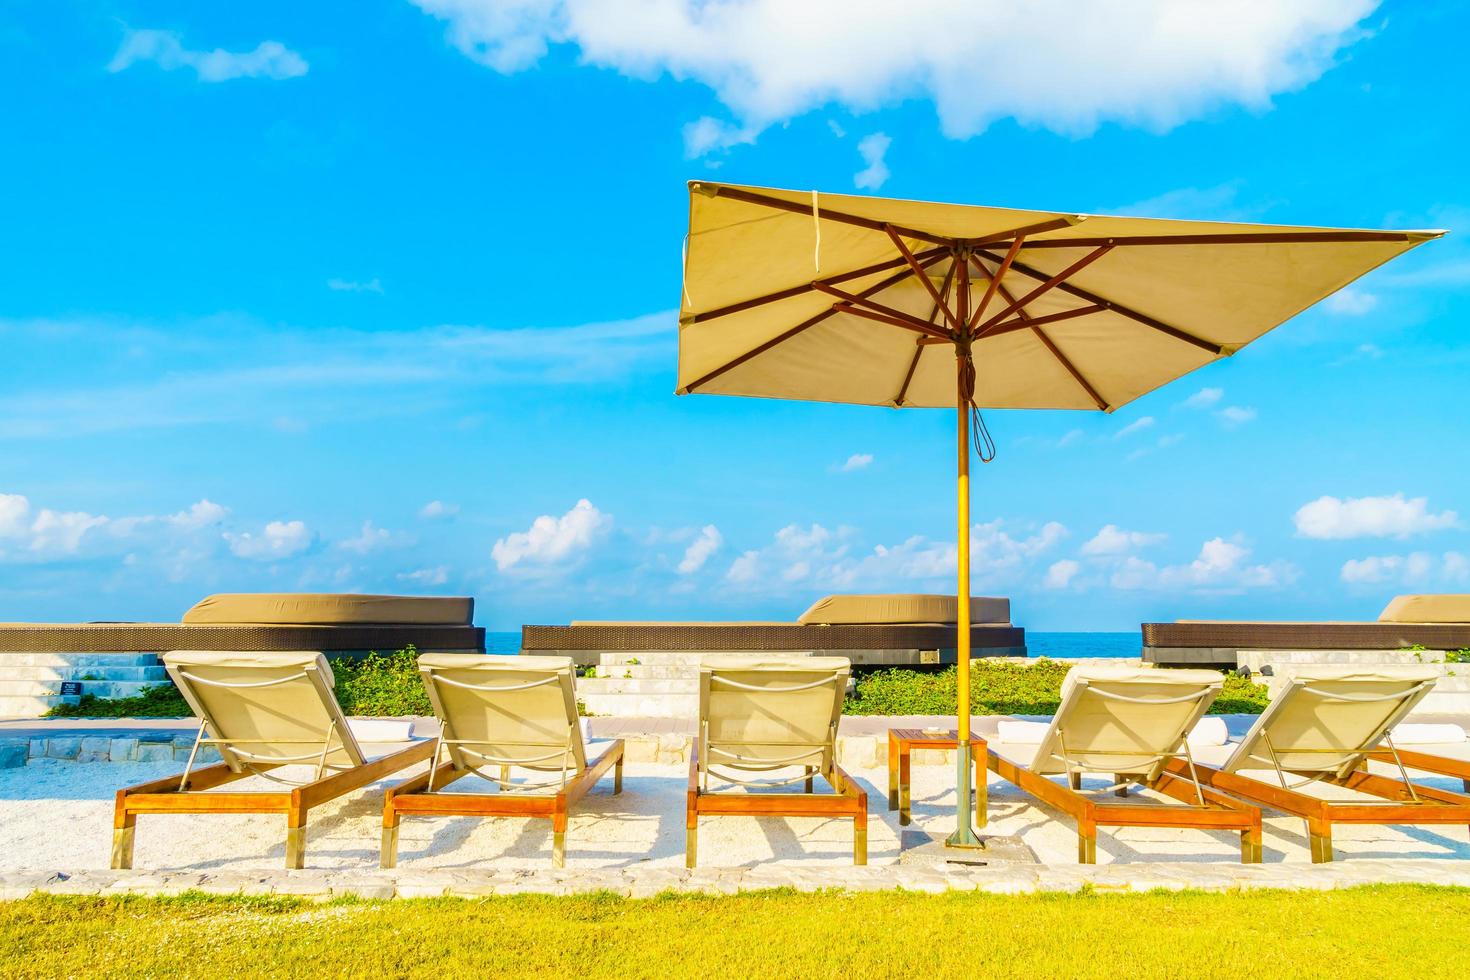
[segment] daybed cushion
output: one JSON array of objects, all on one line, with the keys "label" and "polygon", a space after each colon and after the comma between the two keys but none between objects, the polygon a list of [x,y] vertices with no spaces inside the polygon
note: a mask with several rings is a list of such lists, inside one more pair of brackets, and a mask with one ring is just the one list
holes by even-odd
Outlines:
[{"label": "daybed cushion", "polygon": [[1400,595],[1391,600],[1379,617],[1379,622],[1470,624],[1470,594],[1430,594],[1426,595]]},{"label": "daybed cushion", "polygon": [[[958,605],[955,595],[883,594],[879,595],[831,595],[818,600],[798,618],[797,623],[804,625],[870,624],[954,624],[957,620]],[[994,625],[1010,625],[1010,611],[1008,598],[970,597],[971,624]]]},{"label": "daybed cushion", "polygon": [[204,598],[185,613],[181,622],[189,624],[319,625],[364,624],[391,625],[472,625],[473,599],[466,597],[430,597],[347,594],[260,594],[216,594]]}]

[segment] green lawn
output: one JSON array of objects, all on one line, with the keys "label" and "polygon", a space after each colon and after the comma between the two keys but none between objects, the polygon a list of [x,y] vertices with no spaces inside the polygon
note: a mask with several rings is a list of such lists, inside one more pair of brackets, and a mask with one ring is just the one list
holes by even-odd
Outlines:
[{"label": "green lawn", "polygon": [[1470,974],[1470,947],[1460,926],[1470,915],[1470,889],[1399,885],[1323,892],[1176,893],[1001,896],[970,894],[764,892],[723,898],[684,897],[632,900],[608,896],[314,903],[299,900],[184,897],[169,899],[40,897],[0,904],[0,976],[465,976],[469,975],[661,977],[1016,977],[1196,978],[1265,976],[1462,977]]}]

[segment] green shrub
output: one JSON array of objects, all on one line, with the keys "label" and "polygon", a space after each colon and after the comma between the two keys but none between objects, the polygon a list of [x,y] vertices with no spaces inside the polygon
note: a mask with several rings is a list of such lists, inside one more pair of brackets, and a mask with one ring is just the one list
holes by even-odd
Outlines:
[{"label": "green shrub", "polygon": [[403,649],[384,655],[373,652],[358,660],[341,659],[333,663],[336,696],[344,714],[351,716],[425,716],[433,713],[417,667],[417,650],[412,644]]},{"label": "green shrub", "polygon": [[190,717],[193,713],[171,681],[145,688],[135,697],[108,699],[84,693],[77,704],[57,704],[46,713],[46,717],[121,718],[163,717],[167,718]]},{"label": "green shrub", "polygon": [[[1053,714],[1059,705],[1062,680],[1072,665],[1043,658],[1024,664],[978,660],[971,665],[971,709],[973,714]],[[921,673],[895,667],[858,677],[853,694],[847,700],[843,712],[852,715],[951,715],[956,712],[957,688],[956,669],[952,667],[938,673]],[[1229,672],[1225,678],[1225,689],[1210,709],[1212,713],[1261,713],[1267,701],[1266,687]]]}]

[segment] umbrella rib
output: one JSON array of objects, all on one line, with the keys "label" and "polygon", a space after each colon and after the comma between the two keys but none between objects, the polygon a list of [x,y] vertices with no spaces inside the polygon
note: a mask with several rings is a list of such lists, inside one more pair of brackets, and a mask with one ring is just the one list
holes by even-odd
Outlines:
[{"label": "umbrella rib", "polygon": [[902,328],[912,331],[939,342],[951,342],[949,335],[917,318],[891,311],[869,309],[850,302],[841,302],[834,304],[833,310]]},{"label": "umbrella rib", "polygon": [[[707,188],[715,196],[810,216],[814,211],[809,203],[796,202],[721,185],[700,185],[700,189]],[[886,223],[822,207],[820,211],[820,219],[840,222],[876,231],[885,231]],[[900,228],[901,232],[908,237],[922,240],[937,245],[951,246],[953,239],[935,235],[909,228]]]},{"label": "umbrella rib", "polygon": [[[1112,250],[1112,245],[1104,245],[1095,249],[1060,272],[1043,281],[1041,285],[1037,287],[1020,299],[1011,303],[1003,310],[980,325],[981,332],[1002,321],[1008,316],[1028,305],[1040,296],[1063,283],[1078,272]],[[1012,262],[1011,267],[1020,268]],[[1014,255],[1007,258],[1013,259]]]},{"label": "umbrella rib", "polygon": [[[809,282],[709,311],[692,315],[684,322],[689,323],[703,322],[803,294],[817,288],[814,282]],[[907,265],[907,260],[900,257],[818,280],[830,284],[836,284]],[[919,252],[917,256],[922,262],[946,254],[948,250],[938,247]]]},{"label": "umbrella rib", "polygon": [[978,334],[975,339],[983,339],[1034,326],[1061,321],[1105,311],[1109,308],[1107,304],[1093,304],[1093,305],[1036,317],[1019,318],[995,325]]},{"label": "umbrella rib", "polygon": [[953,314],[920,265],[918,260],[902,240],[896,228],[885,224],[883,229],[924,286],[955,332],[963,332],[963,326],[959,318]]},{"label": "umbrella rib", "polygon": [[[1217,356],[1226,352],[1223,346],[1201,338],[1116,302],[1069,283],[1061,283],[1056,287],[1062,291],[1097,304],[1104,304],[1112,311],[1177,339],[1191,344]],[[1011,267],[1035,280],[1045,280],[1047,275],[1016,261]],[[984,250],[983,255],[993,261],[999,261],[998,255]]]},{"label": "umbrella rib", "polygon": [[[728,362],[683,388],[679,393],[690,393],[738,366],[803,332],[807,329],[829,318],[838,311],[835,305],[818,313],[813,316]],[[887,288],[912,275],[912,270],[905,268],[898,273],[864,290],[857,295],[864,298]],[[940,256],[935,256],[930,263]]]},{"label": "umbrella rib", "polygon": [[1124,236],[1066,239],[1060,238],[1026,242],[1026,249],[1098,247],[1105,244],[1119,246],[1156,246],[1179,245],[1329,243],[1362,243],[1420,241],[1428,237],[1439,237],[1433,233],[1417,232],[1324,230],[1264,233],[1228,233],[1177,235]]},{"label": "umbrella rib", "polygon": [[1034,324],[1042,318],[1038,318],[1027,325],[1052,355],[1069,373],[1091,398],[1100,410],[1105,412],[1109,410],[1109,405],[1099,394],[1069,359],[1060,350],[1047,334]]},{"label": "umbrella rib", "polygon": [[[918,364],[926,345],[924,337],[918,337],[915,342],[915,350],[894,403],[896,407],[902,407],[904,401]],[[956,265],[952,262],[947,271],[940,291],[942,297],[947,297],[954,279]],[[936,303],[929,317],[929,323],[933,323],[939,312],[939,304]]]},{"label": "umbrella rib", "polygon": [[[970,320],[968,326],[969,331],[973,333],[1001,282],[1015,258],[1025,239],[1025,235],[1018,235],[1012,243],[997,271],[993,277],[986,274],[989,281],[985,292],[979,305]],[[980,271],[985,271],[982,266]]]}]

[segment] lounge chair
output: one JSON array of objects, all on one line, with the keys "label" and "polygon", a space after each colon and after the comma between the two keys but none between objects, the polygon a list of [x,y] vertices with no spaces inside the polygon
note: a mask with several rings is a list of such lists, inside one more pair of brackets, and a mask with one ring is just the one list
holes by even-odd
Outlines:
[{"label": "lounge chair", "polygon": [[[835,763],[836,735],[851,667],[847,658],[712,655],[702,660],[699,679],[699,730],[691,750],[686,811],[686,866],[696,866],[698,821],[701,815],[851,817],[854,825],[854,864],[867,864],[867,794]],[[776,788],[804,781],[804,793],[733,792],[710,789],[710,780],[748,789]],[[743,774],[774,773],[797,768],[795,776],[765,780],[746,780]],[[814,793],[814,775],[821,775],[833,792]]]},{"label": "lounge chair", "polygon": [[[1077,821],[1079,863],[1095,864],[1097,826],[1158,826],[1241,832],[1241,862],[1253,863],[1261,861],[1261,810],[1205,786],[1191,776],[1189,735],[1224,686],[1219,671],[1074,666],[1064,680],[1059,708],[1038,744],[987,741],[988,767],[1027,793],[1071,816]],[[1124,797],[1130,783],[1139,783],[1180,803],[1101,803],[1082,790],[1082,775],[1087,772],[1105,773],[1114,779],[1109,789]],[[1176,761],[1183,769],[1179,776],[1168,769]],[[1067,786],[1053,779],[1065,775]]]},{"label": "lounge chair", "polygon": [[[1305,819],[1313,864],[1333,860],[1332,829],[1334,824],[1409,825],[1470,824],[1470,797],[1411,782],[1405,767],[1413,765],[1394,746],[1389,732],[1432,690],[1439,673],[1431,666],[1376,667],[1306,666],[1295,669],[1284,686],[1241,741],[1209,764],[1197,759],[1198,779],[1221,791]],[[1330,799],[1300,791],[1317,781],[1360,794],[1356,799]],[[1366,762],[1375,755],[1392,761],[1401,779],[1369,773]],[[1174,763],[1170,771],[1183,771]]]},{"label": "lounge chair", "polygon": [[[544,817],[552,819],[554,866],[564,867],[568,809],[584,796],[610,768],[614,769],[614,795],[621,792],[625,748],[621,739],[601,744],[599,753],[589,761],[578,715],[573,684],[573,661],[567,657],[426,654],[419,657],[418,666],[441,730],[430,771],[388,789],[384,803],[381,866],[389,869],[396,865],[400,820],[405,814],[427,816],[495,816]],[[498,793],[450,793],[443,790],[453,782],[472,773],[497,784]],[[550,777],[530,782],[513,783],[511,774],[517,768]]]},{"label": "lounge chair", "polygon": [[[254,652],[176,651],[163,656],[167,671],[202,724],[183,774],[122,789],[117,793],[111,867],[131,868],[137,817],[144,813],[282,813],[288,818],[284,865],[292,870],[304,867],[308,810],[429,758],[434,744],[427,739],[377,758],[368,758],[333,695],[333,674],[324,656],[316,652]],[[255,775],[283,784],[285,789],[261,792],[214,791],[216,787]],[[202,747],[216,748],[224,761],[195,770],[195,763]],[[308,766],[312,775],[298,782],[274,771],[286,766]]]},{"label": "lounge chair", "polygon": [[1369,759],[1379,763],[1396,765],[1400,763],[1410,771],[1460,779],[1465,792],[1470,795],[1470,739],[1464,729],[1455,724],[1399,724],[1390,733],[1397,747],[1393,752],[1381,746],[1369,753]]}]

